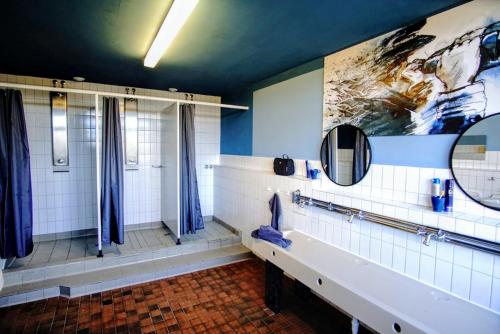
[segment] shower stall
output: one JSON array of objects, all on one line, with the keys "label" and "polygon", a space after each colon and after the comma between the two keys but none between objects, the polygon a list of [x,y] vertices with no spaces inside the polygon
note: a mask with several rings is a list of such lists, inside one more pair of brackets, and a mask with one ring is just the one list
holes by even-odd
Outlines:
[{"label": "shower stall", "polygon": [[[225,106],[215,102],[192,101],[177,93],[177,98],[144,94],[117,93],[118,87],[109,92],[109,86],[103,86],[102,90],[79,89],[41,85],[12,83],[0,83],[1,87],[21,89],[28,132],[31,160],[34,250],[29,256],[9,261],[3,274],[9,286],[9,272],[15,282],[17,271],[42,269],[43,267],[94,261],[100,256],[105,256],[99,263],[123,263],[176,254],[172,249],[183,245],[210,248],[239,242],[239,238],[232,229],[212,221],[212,166],[218,162],[220,130],[220,108]],[[122,185],[124,244],[102,244],[102,213],[101,206],[103,150],[103,98],[116,97],[119,102],[119,125],[121,130],[123,186]],[[198,206],[203,214],[204,228],[193,233],[181,234],[181,218],[183,169],[190,162],[182,160],[182,112],[184,104],[193,105],[195,137],[192,155],[196,160],[194,184],[199,194]],[[44,277],[55,276],[46,269]],[[91,262],[83,264],[84,272]]]}]

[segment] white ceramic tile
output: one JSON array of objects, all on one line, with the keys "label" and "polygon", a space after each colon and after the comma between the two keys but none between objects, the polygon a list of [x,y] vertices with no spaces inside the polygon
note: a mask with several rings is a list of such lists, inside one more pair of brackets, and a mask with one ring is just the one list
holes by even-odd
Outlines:
[{"label": "white ceramic tile", "polygon": [[473,251],[473,256],[472,269],[476,271],[480,272],[489,276],[492,276],[494,256],[490,254],[478,251]]},{"label": "white ceramic tile", "polygon": [[498,278],[494,277],[492,287],[490,307],[494,310],[500,313],[500,278]]},{"label": "white ceramic tile", "polygon": [[470,287],[471,276],[471,272],[470,268],[468,268],[458,265],[453,265],[452,284],[452,292],[464,298],[469,299]]},{"label": "white ceramic tile", "polygon": [[468,268],[471,268],[472,264],[472,251],[471,249],[459,246],[455,246],[454,251],[454,263]]},{"label": "white ceramic tile", "polygon": [[488,275],[474,271],[472,271],[471,279],[470,298],[471,300],[484,306],[489,308],[490,302],[490,296],[492,285],[492,276]]},{"label": "white ceramic tile", "polygon": [[406,256],[406,260],[405,273],[411,276],[415,277],[419,277],[420,258],[419,253],[415,252],[416,251],[407,250]]},{"label": "white ceramic tile", "polygon": [[419,276],[420,280],[421,280],[432,285],[434,282],[435,258],[430,256],[424,255],[423,254],[420,258],[420,267]]},{"label": "white ceramic tile", "polygon": [[448,243],[440,242],[437,245],[436,256],[437,258],[451,263],[453,260],[454,246]]},{"label": "white ceramic tile", "polygon": [[439,287],[445,290],[450,290],[451,288],[452,272],[452,264],[449,262],[438,259],[436,261],[435,273],[435,277],[434,284]]},{"label": "white ceramic tile", "polygon": [[393,269],[394,269],[400,272],[405,272],[406,252],[404,247],[396,246],[394,246],[393,253],[393,260],[392,258]]}]

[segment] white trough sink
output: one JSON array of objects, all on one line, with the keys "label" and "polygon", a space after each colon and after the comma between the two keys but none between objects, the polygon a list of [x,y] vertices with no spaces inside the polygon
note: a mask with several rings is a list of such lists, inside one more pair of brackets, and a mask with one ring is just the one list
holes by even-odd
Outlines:
[{"label": "white trough sink", "polygon": [[382,333],[409,333],[500,333],[500,314],[394,271],[314,238],[298,231],[285,231],[286,237],[292,240],[292,244],[287,250],[265,241],[252,239],[251,248],[257,255],[270,261],[332,303],[375,330]]}]

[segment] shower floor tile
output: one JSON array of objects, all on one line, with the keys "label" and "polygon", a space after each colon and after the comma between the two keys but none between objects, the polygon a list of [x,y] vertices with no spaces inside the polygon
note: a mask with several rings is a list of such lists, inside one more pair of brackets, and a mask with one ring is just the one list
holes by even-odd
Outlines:
[{"label": "shower floor tile", "polygon": [[49,333],[53,332],[86,333],[257,333],[340,333],[349,332],[349,318],[314,296],[310,298],[287,297],[286,308],[279,314],[275,314],[264,305],[264,265],[260,260],[255,259],[183,275],[70,299],[60,297],[41,300],[0,309],[0,327],[3,333]]},{"label": "shower floor tile", "polygon": [[[27,257],[14,260],[4,272],[9,272],[34,268],[39,268],[59,264],[75,262],[90,259],[95,259],[97,252],[97,240],[96,236],[89,236],[60,240],[35,242],[33,252]],[[113,257],[120,257],[160,250],[176,246],[176,241],[165,226],[157,228],[128,231],[125,232],[125,241],[123,245],[103,246],[103,253],[106,258]],[[231,231],[225,227],[215,222],[205,222],[205,230],[200,230],[195,234],[183,235],[181,240],[185,244],[195,244],[198,242],[210,242],[229,240],[237,236]]]}]

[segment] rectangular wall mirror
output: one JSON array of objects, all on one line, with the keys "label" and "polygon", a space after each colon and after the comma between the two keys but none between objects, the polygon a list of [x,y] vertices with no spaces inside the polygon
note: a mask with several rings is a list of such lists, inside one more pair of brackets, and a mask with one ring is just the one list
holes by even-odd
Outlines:
[{"label": "rectangular wall mirror", "polygon": [[68,132],[67,101],[67,97],[66,93],[50,92],[51,106],[51,119],[52,141],[52,150],[54,171],[67,171],[67,167],[69,166],[68,139]]}]

